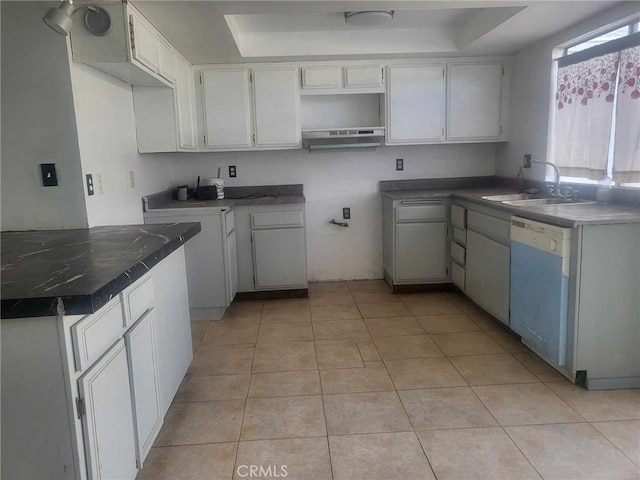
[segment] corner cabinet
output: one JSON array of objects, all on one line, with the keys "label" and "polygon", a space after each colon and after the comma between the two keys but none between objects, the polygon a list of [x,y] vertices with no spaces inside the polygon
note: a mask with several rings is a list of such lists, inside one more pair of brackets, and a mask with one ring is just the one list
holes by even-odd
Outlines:
[{"label": "corner cabinet", "polygon": [[298,67],[264,67],[256,68],[229,67],[203,70],[201,74],[203,117],[204,130],[203,147],[208,150],[286,149],[291,148],[301,148],[301,134],[299,108]]},{"label": "corner cabinet", "polygon": [[196,208],[162,209],[149,211],[144,214],[145,224],[178,223],[187,221],[201,223],[201,232],[185,245],[186,264],[187,268],[188,300],[192,319],[220,319],[233,300],[238,289],[235,226],[234,211],[228,207],[214,207],[208,208],[194,207]]}]

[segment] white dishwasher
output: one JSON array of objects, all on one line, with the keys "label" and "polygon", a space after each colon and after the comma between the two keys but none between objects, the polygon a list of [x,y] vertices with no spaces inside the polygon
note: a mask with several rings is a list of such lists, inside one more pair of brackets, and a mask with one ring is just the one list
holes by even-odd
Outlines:
[{"label": "white dishwasher", "polygon": [[511,282],[510,305],[511,310],[510,327],[522,337],[522,342],[550,363],[560,367],[566,364],[567,342],[567,328],[571,229],[545,224],[514,216],[511,220]]}]

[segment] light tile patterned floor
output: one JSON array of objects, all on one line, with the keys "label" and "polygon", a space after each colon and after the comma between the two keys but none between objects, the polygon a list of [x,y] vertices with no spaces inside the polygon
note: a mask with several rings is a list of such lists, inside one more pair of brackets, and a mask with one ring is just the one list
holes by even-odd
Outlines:
[{"label": "light tile patterned floor", "polygon": [[384,281],[352,281],[309,284],[310,298],[236,303],[228,310],[223,320],[193,323],[194,360],[168,414],[160,434],[138,478],[144,480],[276,478],[356,480],[489,478],[496,479],[640,479],[640,390],[589,392],[570,383],[505,331],[500,324],[457,294],[441,293],[392,295]]}]

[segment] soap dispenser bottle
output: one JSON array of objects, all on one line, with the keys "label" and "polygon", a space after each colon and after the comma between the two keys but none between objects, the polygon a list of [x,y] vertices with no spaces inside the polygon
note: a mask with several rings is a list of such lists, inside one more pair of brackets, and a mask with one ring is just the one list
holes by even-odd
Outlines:
[{"label": "soap dispenser bottle", "polygon": [[517,176],[517,180],[518,190],[520,191],[524,191],[526,186],[525,178],[524,173],[522,165],[519,169]]}]

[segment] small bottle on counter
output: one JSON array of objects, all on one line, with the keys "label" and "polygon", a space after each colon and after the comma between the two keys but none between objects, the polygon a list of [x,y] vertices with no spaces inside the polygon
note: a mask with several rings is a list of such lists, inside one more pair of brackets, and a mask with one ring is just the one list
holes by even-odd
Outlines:
[{"label": "small bottle on counter", "polygon": [[524,174],[523,168],[522,165],[519,169],[517,176],[517,182],[518,190],[520,191],[524,191],[526,187],[526,180]]}]

